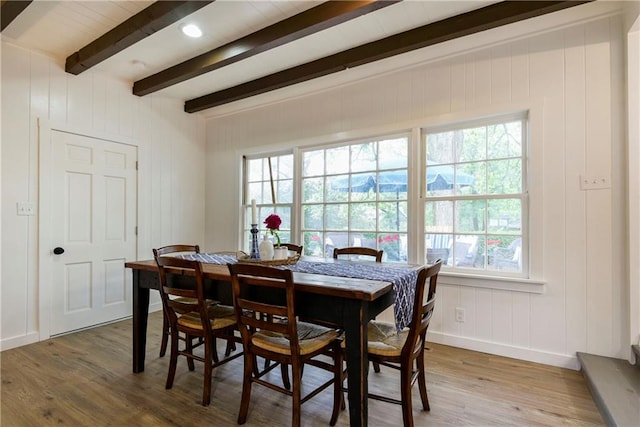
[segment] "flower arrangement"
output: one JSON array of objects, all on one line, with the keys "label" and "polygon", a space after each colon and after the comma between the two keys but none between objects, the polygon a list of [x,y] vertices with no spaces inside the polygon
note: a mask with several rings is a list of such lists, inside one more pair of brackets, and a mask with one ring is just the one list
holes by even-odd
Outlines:
[{"label": "flower arrangement", "polygon": [[277,241],[277,247],[280,247],[281,243],[280,238],[277,232],[282,222],[281,218],[276,214],[270,214],[264,221],[264,223],[269,230],[272,236],[275,236]]}]

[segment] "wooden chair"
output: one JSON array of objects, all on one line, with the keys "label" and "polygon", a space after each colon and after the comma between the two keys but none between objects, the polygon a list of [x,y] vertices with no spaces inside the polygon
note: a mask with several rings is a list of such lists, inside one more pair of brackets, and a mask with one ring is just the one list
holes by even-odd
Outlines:
[{"label": "wooden chair", "polygon": [[[191,245],[179,244],[177,245],[170,245],[158,248],[153,250],[154,257],[162,256],[170,254],[183,253],[200,253],[199,245]],[[164,357],[167,348],[168,338],[170,335],[170,325],[166,315],[164,313],[163,319],[161,345],[159,357]]]},{"label": "wooden chair", "polygon": [[[438,274],[442,264],[442,260],[438,260],[432,266],[423,268],[419,273],[416,283],[415,297],[412,320],[409,326],[398,337],[395,324],[375,321],[371,321],[368,326],[368,355],[369,361],[401,371],[401,400],[374,394],[369,394],[370,398],[402,405],[404,427],[413,427],[411,389],[417,378],[423,407],[426,412],[430,410],[427,394],[424,361],[424,352],[427,329],[432,316],[435,304],[435,297]],[[425,289],[428,284],[427,302],[424,303]],[[416,367],[414,372],[414,362]]]},{"label": "wooden chair", "polygon": [[300,255],[302,255],[303,250],[303,246],[302,245],[298,245],[291,243],[281,243],[281,246],[284,246],[288,248],[288,250],[293,251]]},{"label": "wooden chair", "polygon": [[[242,352],[226,357],[219,362],[215,349],[214,341],[216,337],[224,339],[229,342],[237,340],[234,336],[236,322],[233,307],[217,304],[212,305],[205,299],[202,266],[201,262],[171,257],[156,256],[160,277],[160,291],[164,311],[169,321],[171,332],[171,340],[170,363],[166,384],[167,390],[172,387],[176,370],[178,356],[186,356],[189,370],[194,371],[194,359],[204,363],[204,381],[202,405],[208,406],[210,402],[212,373],[213,369],[242,355]],[[204,357],[194,354],[193,338],[201,338],[204,346]],[[184,334],[185,348],[180,350],[178,336]],[[175,278],[189,276],[189,282]]]},{"label": "wooden chair", "polygon": [[[292,397],[292,426],[299,427],[301,420],[301,404],[333,384],[334,390],[334,402],[330,425],[335,425],[342,401],[341,384],[342,372],[342,360],[340,334],[336,330],[296,320],[294,285],[291,271],[266,266],[237,263],[228,265],[232,281],[235,310],[244,348],[244,369],[243,386],[238,424],[244,424],[247,418],[253,382],[259,384]],[[301,391],[302,379],[301,370],[306,363],[334,373],[333,377],[302,398]],[[261,378],[279,365],[282,367],[285,386],[281,387]],[[257,356],[276,362],[259,373],[257,367]],[[292,388],[287,379],[288,364],[292,369]],[[329,356],[334,363],[330,363],[325,359],[316,359],[320,355]]]},{"label": "wooden chair", "polygon": [[371,256],[374,257],[376,262],[381,262],[383,255],[384,251],[366,247],[345,247],[341,248],[334,248],[333,255],[333,259],[338,259],[339,256],[346,255]]}]

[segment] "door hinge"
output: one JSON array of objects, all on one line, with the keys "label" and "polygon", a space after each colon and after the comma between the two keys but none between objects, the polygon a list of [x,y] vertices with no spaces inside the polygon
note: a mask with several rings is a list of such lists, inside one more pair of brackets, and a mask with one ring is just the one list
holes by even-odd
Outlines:
[{"label": "door hinge", "polygon": [[138,226],[135,226],[135,234],[137,237],[138,233]]},{"label": "door hinge", "polygon": [[136,161],[135,165],[135,169],[138,170],[138,161]]}]

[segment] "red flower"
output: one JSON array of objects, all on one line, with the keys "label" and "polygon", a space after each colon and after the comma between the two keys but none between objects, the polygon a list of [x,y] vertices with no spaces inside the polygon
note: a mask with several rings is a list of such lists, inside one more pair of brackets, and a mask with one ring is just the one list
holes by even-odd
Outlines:
[{"label": "red flower", "polygon": [[274,230],[279,230],[279,226],[281,225],[282,221],[280,217],[276,214],[271,214],[265,219],[264,224],[265,224],[267,229]]}]

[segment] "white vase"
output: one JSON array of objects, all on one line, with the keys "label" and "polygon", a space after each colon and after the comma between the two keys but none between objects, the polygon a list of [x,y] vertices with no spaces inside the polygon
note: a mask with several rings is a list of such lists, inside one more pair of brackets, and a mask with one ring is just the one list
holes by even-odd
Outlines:
[{"label": "white vase", "polygon": [[268,239],[265,233],[263,240],[259,245],[259,254],[261,260],[272,260],[274,257],[274,247],[272,242]]},{"label": "white vase", "polygon": [[286,247],[275,247],[274,250],[274,259],[279,260],[288,258],[288,248]]}]

